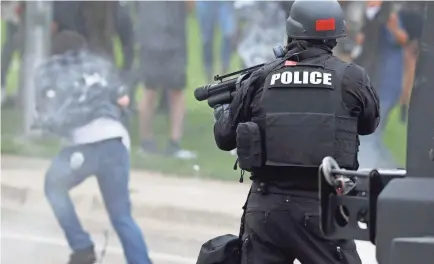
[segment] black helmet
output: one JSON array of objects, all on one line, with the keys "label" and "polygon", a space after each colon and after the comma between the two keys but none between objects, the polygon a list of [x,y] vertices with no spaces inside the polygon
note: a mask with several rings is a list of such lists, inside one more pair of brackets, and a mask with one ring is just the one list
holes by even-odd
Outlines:
[{"label": "black helmet", "polygon": [[296,0],[292,5],[286,25],[287,36],[292,39],[302,39],[300,40],[317,39],[324,40],[341,38],[346,36],[346,28],[344,18],[344,14],[340,5],[337,0]]}]

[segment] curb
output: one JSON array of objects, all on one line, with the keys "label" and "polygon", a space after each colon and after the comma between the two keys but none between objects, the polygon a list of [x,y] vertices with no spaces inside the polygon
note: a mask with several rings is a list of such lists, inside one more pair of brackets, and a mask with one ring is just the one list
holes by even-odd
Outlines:
[{"label": "curb", "polygon": [[[168,221],[184,222],[184,223],[215,226],[234,226],[240,219],[231,215],[217,212],[189,209],[170,206],[153,206],[146,203],[137,202],[132,200],[132,209],[136,218],[149,218]],[[15,208],[13,209],[25,210],[29,209],[47,213],[52,213],[48,203],[43,193],[33,190],[29,188],[12,186],[2,182],[1,187],[2,206]],[[97,195],[90,195],[72,194],[71,197],[77,210],[82,212],[93,213],[101,213],[105,214],[105,208],[101,197]]]},{"label": "curb", "polygon": [[[167,221],[187,222],[191,224],[205,224],[209,226],[232,226],[239,223],[242,212],[242,208],[248,192],[249,184],[232,183],[194,178],[167,176],[160,173],[141,171],[131,171],[130,180],[130,194],[133,212],[136,217],[149,218]],[[2,207],[5,202],[19,209],[29,209],[48,212],[52,213],[43,190],[44,174],[49,163],[47,159],[31,158],[2,155],[1,160],[2,169],[1,188]],[[89,213],[106,213],[95,177],[91,177],[69,192],[78,212]]]}]

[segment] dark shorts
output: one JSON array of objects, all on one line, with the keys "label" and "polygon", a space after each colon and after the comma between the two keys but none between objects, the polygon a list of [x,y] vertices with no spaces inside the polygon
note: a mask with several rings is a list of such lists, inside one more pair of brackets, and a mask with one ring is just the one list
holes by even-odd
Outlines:
[{"label": "dark shorts", "polygon": [[185,89],[186,84],[186,69],[187,65],[186,52],[182,50],[163,51],[157,50],[148,50],[142,48],[141,53],[141,71],[144,84],[146,89],[156,89],[179,90]]},{"label": "dark shorts", "polygon": [[319,204],[316,193],[310,192],[284,192],[263,194],[255,191],[261,186],[254,182],[252,192],[248,200],[245,221],[245,228],[243,236],[242,257],[242,264],[276,264],[293,263],[296,258],[303,264],[362,264],[357,252],[355,242],[351,240],[333,240],[325,238],[322,234],[319,227]]}]

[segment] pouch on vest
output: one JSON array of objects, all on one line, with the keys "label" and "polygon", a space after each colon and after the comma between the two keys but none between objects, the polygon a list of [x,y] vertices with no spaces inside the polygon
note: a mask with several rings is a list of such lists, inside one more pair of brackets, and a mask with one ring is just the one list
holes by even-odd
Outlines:
[{"label": "pouch on vest", "polygon": [[256,123],[252,122],[247,122],[238,124],[236,132],[237,136],[237,151],[239,166],[242,170],[251,171],[255,167],[262,167],[263,163],[262,144],[260,131],[259,127]]}]

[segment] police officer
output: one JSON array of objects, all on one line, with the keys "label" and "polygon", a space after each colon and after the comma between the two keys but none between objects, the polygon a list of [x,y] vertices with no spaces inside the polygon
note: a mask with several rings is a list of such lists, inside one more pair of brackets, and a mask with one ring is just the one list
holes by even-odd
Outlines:
[{"label": "police officer", "polygon": [[325,156],[333,156],[345,169],[358,169],[358,157],[359,135],[373,134],[379,122],[379,107],[378,98],[364,69],[353,63],[346,63],[333,56],[332,50],[337,44],[336,39],[346,36],[344,16],[339,3],[333,0],[316,1],[298,0],[293,3],[287,22],[288,43],[284,57],[273,62],[252,73],[242,84],[231,104],[215,108],[214,132],[216,143],[220,149],[227,151],[237,148],[238,164],[241,169],[251,172],[252,187],[247,200],[242,239],[242,263],[291,263],[296,259],[305,264],[361,263],[354,241],[329,239],[323,236],[319,228],[319,210],[317,173],[319,165]]}]

